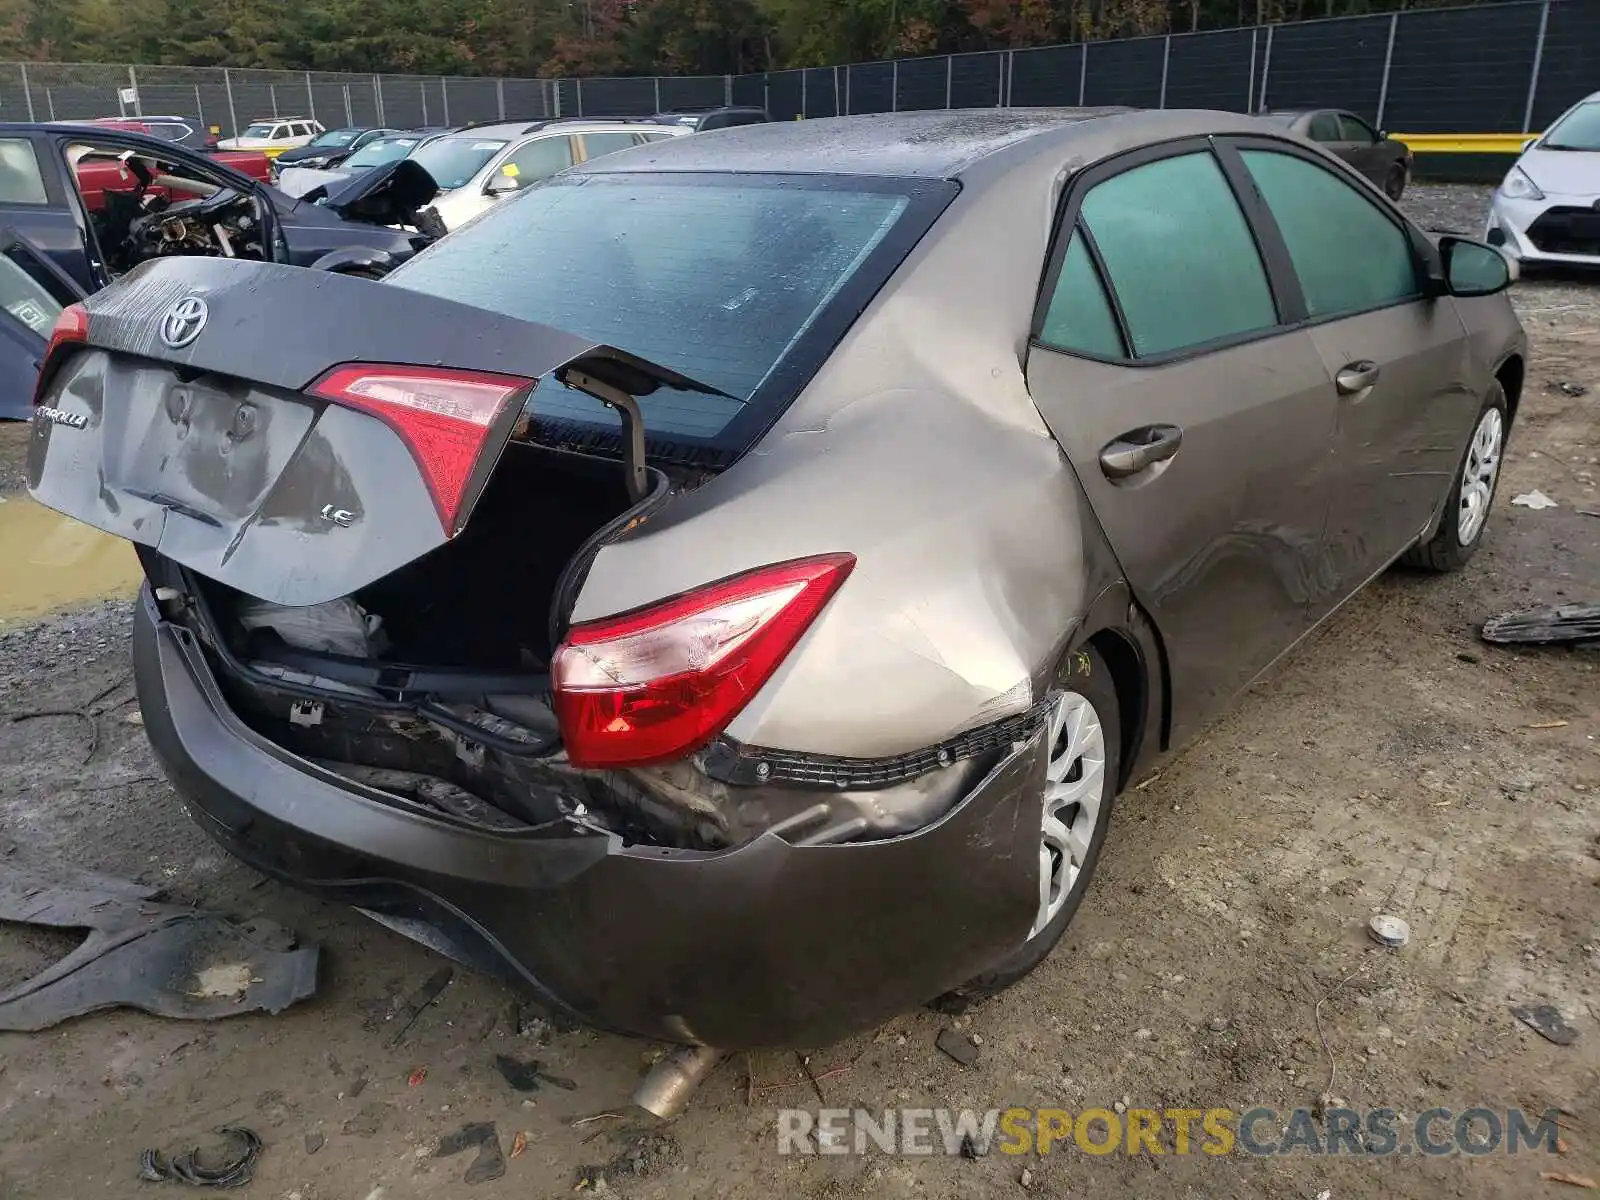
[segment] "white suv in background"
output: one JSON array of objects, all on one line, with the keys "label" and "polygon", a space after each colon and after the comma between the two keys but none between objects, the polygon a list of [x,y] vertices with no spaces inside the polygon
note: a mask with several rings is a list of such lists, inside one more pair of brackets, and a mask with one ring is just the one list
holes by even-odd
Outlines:
[{"label": "white suv in background", "polygon": [[264,152],[270,159],[286,150],[303,146],[325,131],[324,127],[314,119],[296,117],[276,118],[254,120],[235,137],[221,140],[217,148],[225,150],[251,150]]},{"label": "white suv in background", "polygon": [[546,121],[498,123],[460,130],[432,140],[412,153],[411,158],[428,171],[440,189],[433,206],[448,229],[453,230],[499,201],[572,165],[622,149],[688,133],[687,129],[667,127],[645,120],[550,120]]}]

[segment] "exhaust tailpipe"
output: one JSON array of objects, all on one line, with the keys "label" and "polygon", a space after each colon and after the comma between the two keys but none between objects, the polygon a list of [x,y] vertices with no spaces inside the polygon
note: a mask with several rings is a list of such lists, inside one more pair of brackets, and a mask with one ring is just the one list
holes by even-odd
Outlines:
[{"label": "exhaust tailpipe", "polygon": [[680,1115],[699,1086],[710,1074],[723,1057],[722,1052],[714,1048],[702,1047],[679,1047],[656,1063],[634,1092],[633,1102],[656,1117],[666,1120]]}]

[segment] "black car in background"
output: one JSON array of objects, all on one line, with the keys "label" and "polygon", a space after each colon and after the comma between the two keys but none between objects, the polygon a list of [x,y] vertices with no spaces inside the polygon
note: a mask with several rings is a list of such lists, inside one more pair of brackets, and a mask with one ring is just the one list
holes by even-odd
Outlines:
[{"label": "black car in background", "polygon": [[1396,201],[1400,199],[1410,179],[1413,154],[1408,147],[1349,111],[1329,108],[1272,109],[1260,114],[1263,118],[1285,126],[1292,131],[1317,143],[1347,162]]},{"label": "black car in background", "polygon": [[727,106],[704,109],[678,110],[656,114],[648,119],[657,123],[686,127],[696,132],[768,122],[772,119],[764,109],[752,107]]},{"label": "black car in background", "polygon": [[272,169],[274,179],[283,166],[299,166],[311,168],[324,168],[336,166],[375,139],[398,131],[387,127],[344,127],[324,131],[306,145],[284,151],[272,160]]}]

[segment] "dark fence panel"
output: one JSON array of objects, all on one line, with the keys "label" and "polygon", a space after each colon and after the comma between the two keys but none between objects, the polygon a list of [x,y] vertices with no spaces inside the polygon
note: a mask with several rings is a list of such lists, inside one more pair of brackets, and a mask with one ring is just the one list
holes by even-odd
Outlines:
[{"label": "dark fence panel", "polygon": [[900,111],[928,109],[942,109],[948,107],[946,91],[948,60],[943,56],[935,58],[902,59],[897,63],[895,108]]},{"label": "dark fence panel", "polygon": [[1083,67],[1084,46],[1079,44],[1016,51],[1012,63],[1009,101],[1014,106],[1077,106],[1080,102],[1080,91],[1084,82]]},{"label": "dark fence panel", "polygon": [[848,82],[849,94],[848,111],[853,114],[892,111],[894,96],[893,67],[890,63],[853,64],[848,70]]},{"label": "dark fence panel", "polygon": [[502,81],[507,119],[540,119],[552,114],[554,85],[546,81],[525,79],[509,79]]},{"label": "dark fence panel", "polygon": [[718,107],[727,103],[727,86],[724,76],[693,76],[689,77],[660,77],[659,82],[659,92],[662,111],[672,111],[682,108]]},{"label": "dark fence panel", "polygon": [[1118,105],[1154,108],[1159,105],[1165,38],[1138,38],[1124,40],[1095,42],[1088,45],[1087,72],[1084,92],[1085,104],[1092,107]]},{"label": "dark fence panel", "polygon": [[[1403,132],[1517,132],[1522,130],[1541,13],[1537,6],[1497,5],[1452,12],[1409,12],[1398,15],[1383,124]],[[1600,65],[1591,61],[1591,71]]]},{"label": "dark fence panel", "polygon": [[767,77],[767,104],[769,115],[775,120],[791,120],[802,113],[802,70],[769,73]]},{"label": "dark fence panel", "polygon": [[1386,16],[1349,18],[1273,26],[1270,39],[1261,34],[1257,67],[1265,80],[1256,97],[1257,108],[1342,107],[1374,121],[1380,101],[1391,19]]},{"label": "dark fence panel", "polygon": [[580,112],[573,114],[589,117],[632,116],[648,115],[656,111],[656,91],[654,78],[595,78],[580,80]]},{"label": "dark fence panel", "polygon": [[498,80],[485,78],[449,77],[443,81],[443,96],[446,112],[442,124],[454,125],[501,120],[501,93]]},{"label": "dark fence panel", "polygon": [[1566,109],[1600,87],[1600,5],[1590,0],[1560,0],[1550,6],[1538,84],[1534,96],[1531,131],[1543,131]]},{"label": "dark fence panel", "polygon": [[732,97],[734,105],[764,107],[766,104],[766,74],[736,76],[732,82]]},{"label": "dark fence panel", "polygon": [[1004,98],[1002,86],[1007,57],[1004,52],[982,52],[951,56],[949,75],[952,108],[994,107],[1002,103]]},{"label": "dark fence panel", "polygon": [[1259,52],[1255,30],[1242,29],[1181,35],[1172,38],[1168,57],[1165,108],[1200,108],[1247,112],[1252,108],[1253,95],[1251,67],[1253,56]]},{"label": "dark fence panel", "polygon": [[805,92],[805,116],[813,118],[839,116],[843,106],[843,96],[842,73],[837,67],[807,69],[804,76]]}]

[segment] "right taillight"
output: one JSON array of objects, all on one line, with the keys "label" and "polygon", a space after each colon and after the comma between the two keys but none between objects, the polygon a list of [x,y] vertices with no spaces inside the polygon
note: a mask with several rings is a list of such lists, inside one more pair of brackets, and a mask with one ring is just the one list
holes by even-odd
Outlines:
[{"label": "right taillight", "polygon": [[86,343],[89,332],[89,315],[81,304],[75,303],[64,308],[58,316],[52,330],[45,353],[39,362],[41,366],[33,399],[34,406],[42,403],[51,361],[61,346]]},{"label": "right taillight", "polygon": [[830,554],[763,567],[630,614],[573,626],[552,661],[554,702],[569,762],[584,769],[641,766],[680,758],[705,745],[730,723],[781,663],[856,564],[852,554]]}]

